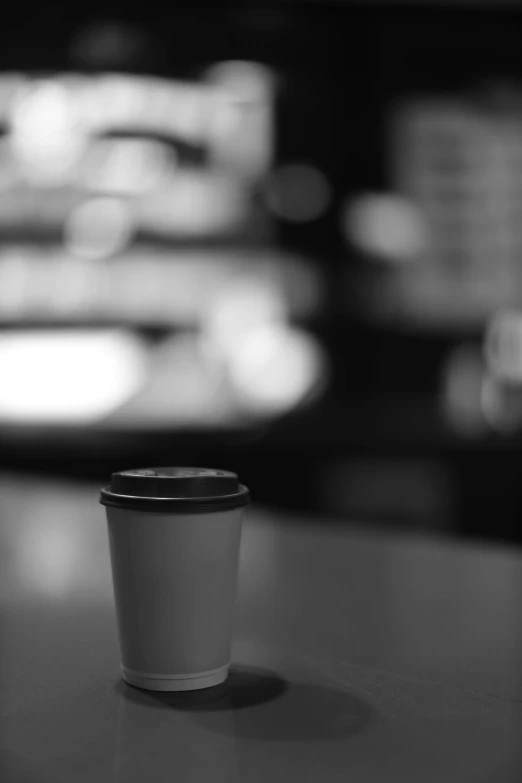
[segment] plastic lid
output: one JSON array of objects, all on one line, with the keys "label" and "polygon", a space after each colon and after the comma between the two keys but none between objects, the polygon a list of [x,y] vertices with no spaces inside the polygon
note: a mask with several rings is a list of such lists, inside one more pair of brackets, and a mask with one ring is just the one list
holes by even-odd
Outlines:
[{"label": "plastic lid", "polygon": [[102,504],[143,510],[196,512],[231,509],[246,505],[249,501],[248,489],[239,483],[237,475],[231,472],[219,469],[190,467],[155,467],[133,469],[112,473],[111,485],[102,490],[100,500]]}]

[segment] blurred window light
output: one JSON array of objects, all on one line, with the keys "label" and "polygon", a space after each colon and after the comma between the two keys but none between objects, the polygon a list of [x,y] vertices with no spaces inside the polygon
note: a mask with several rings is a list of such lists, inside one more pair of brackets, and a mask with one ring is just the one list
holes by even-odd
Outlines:
[{"label": "blurred window light", "polygon": [[326,358],[323,350],[317,340],[310,334],[300,329],[283,324],[269,323],[246,331],[228,358],[229,373],[236,392],[244,405],[252,412],[262,414],[277,414],[293,409],[320,388],[326,376]]},{"label": "blurred window light", "polygon": [[129,203],[122,199],[107,197],[101,197],[88,200],[75,208],[66,220],[64,227],[64,241],[66,249],[72,254],[81,258],[94,259],[105,258],[118,253],[127,247],[131,240],[134,227],[133,215]]},{"label": "blurred window light", "polygon": [[261,326],[284,323],[288,316],[288,306],[281,289],[277,282],[268,278],[264,279],[257,274],[250,277],[241,277],[225,280],[217,290],[212,293],[203,314],[203,335],[214,352],[217,348],[223,357],[233,356],[246,333]]},{"label": "blurred window light", "polygon": [[206,85],[154,77],[134,76],[119,74],[111,74],[87,81],[82,91],[82,99],[78,101],[78,112],[91,131],[114,130],[157,132],[194,143],[202,143],[208,136],[207,120],[215,99],[215,92]]},{"label": "blurred window light", "polygon": [[176,162],[176,151],[162,143],[144,139],[101,139],[93,143],[86,154],[79,171],[79,184],[87,189],[113,194],[126,194],[143,193],[161,185],[165,178],[175,170]]},{"label": "blurred window light", "polygon": [[485,354],[490,372],[498,379],[516,383],[522,383],[522,312],[507,310],[494,315],[487,327],[484,346]]},{"label": "blurred window light", "polygon": [[319,273],[300,257],[272,251],[216,248],[184,250],[158,246],[151,242],[130,247],[107,263],[105,259],[79,256],[59,247],[9,243],[0,248],[0,321],[35,317],[39,318],[77,320],[86,317],[172,325],[201,326],[216,349],[227,351],[244,328],[270,322],[313,316],[321,305],[324,293]]},{"label": "blurred window light", "polygon": [[210,148],[210,157],[214,163],[234,166],[237,171],[247,177],[256,177],[266,172],[271,160],[273,141],[272,115],[273,111],[272,75],[264,65],[246,62],[219,63],[205,74],[203,82],[182,81],[164,78],[113,73],[94,77],[66,74],[47,79],[19,77],[0,80],[0,119],[4,112],[12,131],[13,145],[32,182],[65,182],[85,149],[88,136],[106,131],[158,133]]},{"label": "blurred window light", "polygon": [[52,320],[60,316],[76,319],[93,316],[101,298],[102,280],[95,263],[91,260],[78,259],[50,249],[46,251],[40,248],[13,245],[4,247],[0,252],[0,321],[30,320],[35,318]]},{"label": "blurred window light", "polygon": [[194,326],[198,324],[201,310],[209,292],[217,288],[227,273],[227,265],[220,262],[219,258],[196,253],[187,253],[186,257],[169,252],[159,253],[153,246],[143,250],[135,250],[103,267],[100,298],[101,310],[114,318],[124,318],[158,324]]},{"label": "blurred window light", "polygon": [[18,156],[24,175],[32,184],[44,186],[62,184],[70,180],[87,144],[87,138],[84,130],[73,114],[68,89],[58,81],[48,80],[27,85],[18,95],[12,108],[11,117],[11,140],[14,152]]},{"label": "blurred window light", "polygon": [[346,205],[342,215],[342,228],[347,239],[357,247],[370,255],[384,261],[401,263],[419,259],[428,244],[426,228],[422,215],[413,202],[407,199],[392,195],[368,194],[357,198]]},{"label": "blurred window light", "polygon": [[317,167],[303,163],[292,163],[279,167],[269,174],[264,184],[263,193],[266,202],[271,211],[277,216],[291,222],[303,223],[315,220],[325,213],[331,201],[331,189],[327,178]]},{"label": "blurred window light", "polygon": [[455,258],[460,259],[459,269],[467,267],[476,279],[494,261],[497,270],[503,266],[518,267],[521,239],[520,230],[520,162],[522,154],[522,126],[519,93],[515,102],[497,105],[485,95],[478,104],[475,98],[455,100],[414,100],[394,108],[395,142],[394,162],[396,186],[401,193],[421,205],[430,229],[429,257],[434,263],[448,262],[447,278],[451,279]]},{"label": "blurred window light", "polygon": [[0,336],[0,368],[2,375],[0,390],[0,420],[13,423],[88,423],[102,419],[128,400],[142,385],[146,378],[147,356],[145,347],[137,337],[122,332],[99,330],[70,331],[63,330],[54,333],[30,332],[5,334]]}]

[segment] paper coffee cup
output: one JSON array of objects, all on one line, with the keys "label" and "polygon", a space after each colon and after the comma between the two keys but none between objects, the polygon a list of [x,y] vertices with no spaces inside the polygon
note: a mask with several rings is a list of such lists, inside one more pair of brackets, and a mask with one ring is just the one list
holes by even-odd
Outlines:
[{"label": "paper coffee cup", "polygon": [[120,644],[122,677],[128,683],[152,690],[173,691],[201,689],[219,684],[227,678],[230,662],[243,510],[249,499],[247,488],[239,484],[237,476],[227,471],[204,468],[165,467],[131,470],[112,474],[111,486],[102,490],[100,500],[106,507],[113,581]]}]

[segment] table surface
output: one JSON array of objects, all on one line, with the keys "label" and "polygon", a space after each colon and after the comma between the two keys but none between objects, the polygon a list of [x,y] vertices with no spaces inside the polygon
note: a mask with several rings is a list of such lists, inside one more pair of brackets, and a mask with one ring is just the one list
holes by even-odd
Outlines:
[{"label": "table surface", "polygon": [[505,549],[426,538],[373,533],[358,526],[300,519],[252,507],[247,512],[243,529],[232,669],[225,687],[191,694],[156,694],[128,686],[120,680],[118,645],[104,508],[98,504],[99,486],[0,473],[0,776],[5,783],[154,782],[158,781],[249,783],[253,781],[441,782],[500,783],[522,781],[522,554]]}]

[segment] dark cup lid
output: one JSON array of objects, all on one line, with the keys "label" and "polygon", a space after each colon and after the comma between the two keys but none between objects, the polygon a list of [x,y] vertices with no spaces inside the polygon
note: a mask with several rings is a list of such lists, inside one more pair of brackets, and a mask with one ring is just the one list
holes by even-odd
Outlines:
[{"label": "dark cup lid", "polygon": [[231,509],[246,505],[249,501],[248,489],[240,484],[236,474],[226,470],[194,467],[154,467],[133,469],[112,473],[111,485],[102,490],[100,500],[102,504],[143,510],[195,512]]}]

